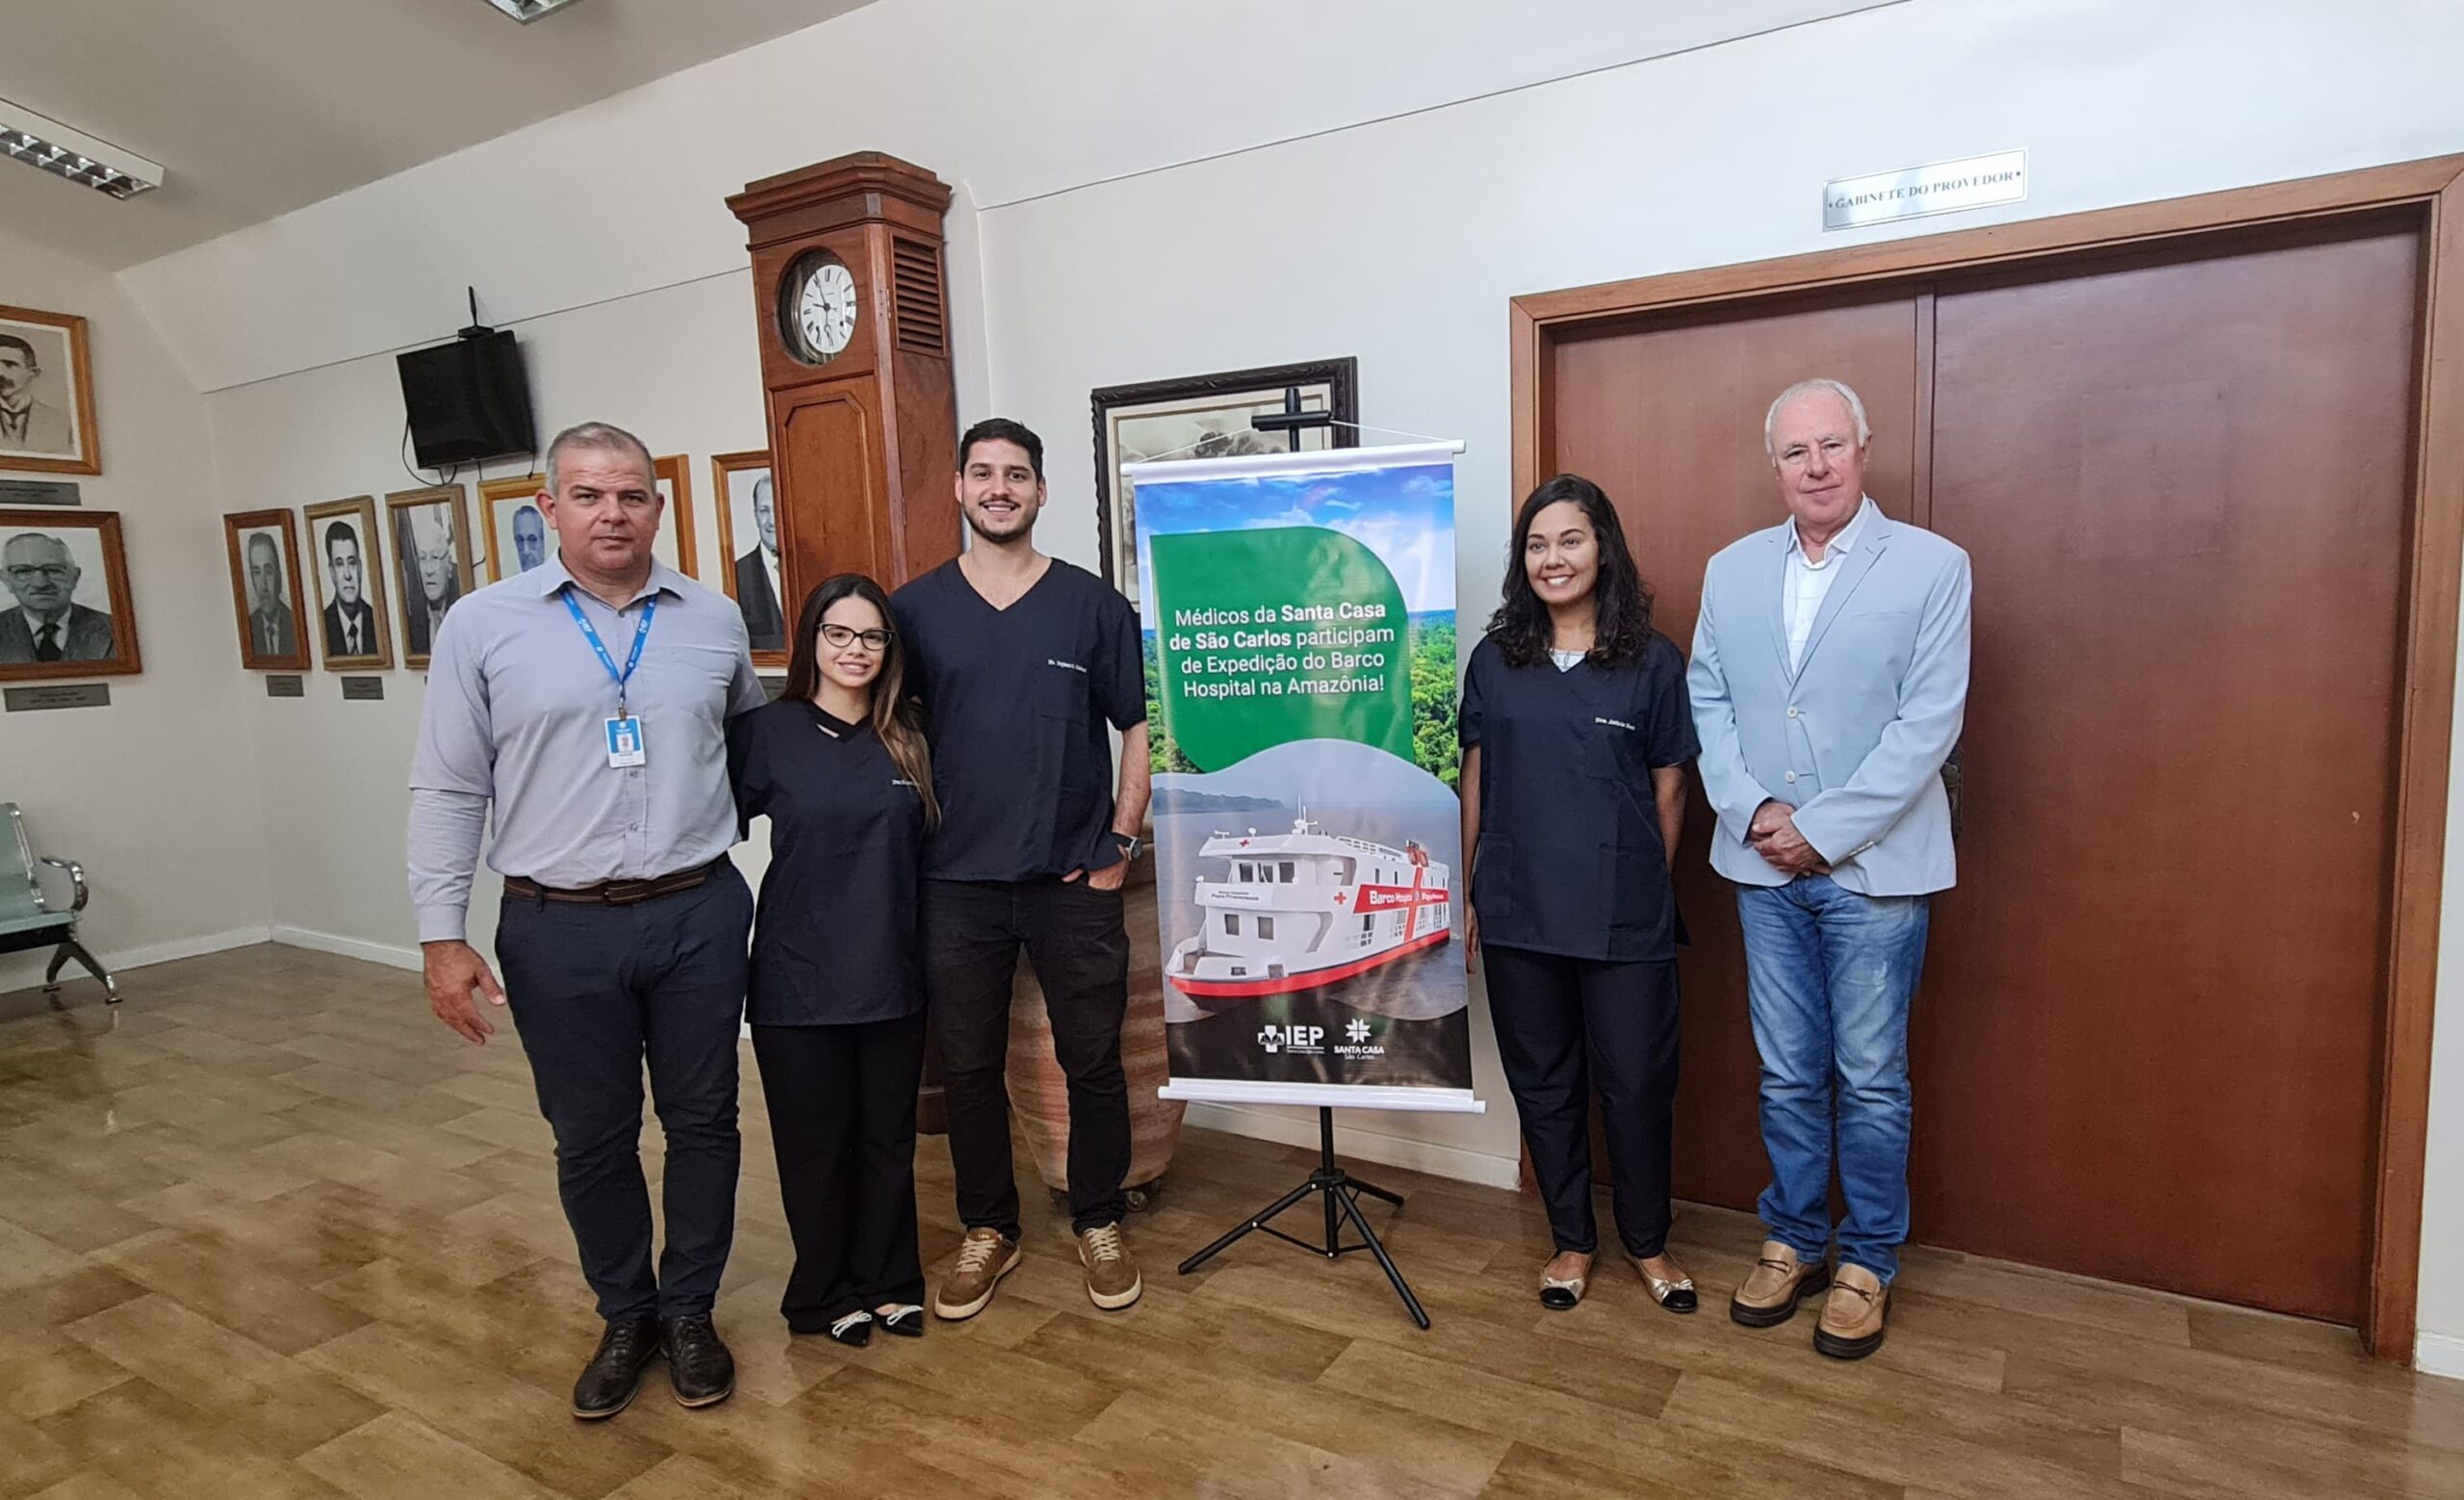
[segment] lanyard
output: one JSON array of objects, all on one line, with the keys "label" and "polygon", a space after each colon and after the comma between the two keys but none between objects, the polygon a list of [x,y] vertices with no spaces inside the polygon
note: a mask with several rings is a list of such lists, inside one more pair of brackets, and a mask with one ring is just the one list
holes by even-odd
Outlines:
[{"label": "lanyard", "polygon": [[568,588],[561,596],[568,610],[609,676],[619,687],[618,717],[627,717],[627,685],[639,661],[654,616],[656,602],[655,595],[646,602],[635,632],[630,651],[621,673],[599,634]]}]

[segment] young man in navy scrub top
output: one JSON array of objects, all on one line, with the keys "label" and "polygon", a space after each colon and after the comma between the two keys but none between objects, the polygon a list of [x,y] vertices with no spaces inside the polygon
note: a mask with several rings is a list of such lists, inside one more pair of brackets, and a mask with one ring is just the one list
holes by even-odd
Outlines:
[{"label": "young man in navy scrub top", "polygon": [[890,627],[888,601],[873,580],[852,572],[828,579],[811,592],[794,628],[786,684],[780,699],[729,723],[730,768],[741,820],[769,816],[771,860],[760,889],[752,946],[747,1014],[767,1102],[783,1204],[797,1254],[781,1307],[792,1331],[863,1347],[876,1325],[896,1335],[921,1336],[924,1320],[913,1169],[925,1018],[917,891],[927,828],[937,813],[920,715],[903,691],[906,652]]},{"label": "young man in navy scrub top", "polygon": [[1020,1208],[1013,1169],[1005,1073],[1013,971],[1023,944],[1044,996],[1069,1106],[1068,1196],[1090,1299],[1102,1309],[1129,1306],[1142,1286],[1120,1228],[1132,1135],[1118,1043],[1127,1003],[1128,945],[1120,892],[1128,862],[1138,857],[1150,780],[1141,644],[1135,611],[1108,583],[1033,548],[1032,530],[1045,498],[1040,439],[1018,423],[993,418],[970,427],[960,443],[957,501],[973,537],[961,557],[905,584],[892,599],[894,625],[912,651],[932,734],[933,772],[943,816],[927,853],[923,897],[927,996],[941,1053],[958,1210],[967,1233],[933,1306],[943,1319],[969,1318],[988,1304],[1000,1279],[1019,1263]]},{"label": "young man in navy scrub top", "polygon": [[1466,959],[1483,962],[1496,1034],[1538,1188],[1548,1208],[1557,1254],[1543,1269],[1540,1299],[1550,1309],[1572,1309],[1583,1295],[1596,1246],[1587,1114],[1592,1088],[1600,1092],[1619,1237],[1658,1305],[1690,1314],[1698,1301],[1689,1278],[1668,1254],[1672,1105],[1678,1079],[1677,918],[1668,869],[1684,811],[1683,765],[1698,754],[1681,653],[1651,626],[1651,603],[1607,497],[1586,478],[1560,475],[1538,487],[1521,507],[1500,608],[1471,659],[1460,711],[1464,847],[1474,851]]}]

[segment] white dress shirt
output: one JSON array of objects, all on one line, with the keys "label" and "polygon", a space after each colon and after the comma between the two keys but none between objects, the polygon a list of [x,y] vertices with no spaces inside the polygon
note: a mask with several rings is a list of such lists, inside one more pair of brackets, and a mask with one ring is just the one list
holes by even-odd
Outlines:
[{"label": "white dress shirt", "polygon": [[1861,497],[1857,514],[1827,543],[1821,562],[1807,559],[1796,526],[1791,525],[1784,559],[1782,605],[1787,638],[1789,667],[1792,673],[1800,668],[1805,648],[1833,581],[1839,575],[1841,558],[1852,553],[1876,507],[1870,497]]}]

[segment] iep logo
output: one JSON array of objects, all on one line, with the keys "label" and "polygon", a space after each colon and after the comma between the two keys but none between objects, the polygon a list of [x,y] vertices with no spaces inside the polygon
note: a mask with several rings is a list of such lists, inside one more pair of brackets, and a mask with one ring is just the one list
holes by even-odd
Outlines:
[{"label": "iep logo", "polygon": [[1288,1047],[1296,1050],[1322,1047],[1325,1033],[1322,1025],[1296,1025],[1279,1026],[1269,1024],[1260,1029],[1257,1039],[1264,1051],[1274,1054]]}]

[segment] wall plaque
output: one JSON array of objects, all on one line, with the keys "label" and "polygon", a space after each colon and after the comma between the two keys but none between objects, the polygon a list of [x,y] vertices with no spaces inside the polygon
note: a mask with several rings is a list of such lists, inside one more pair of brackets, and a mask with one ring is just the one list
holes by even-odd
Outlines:
[{"label": "wall plaque", "polygon": [[304,698],[304,678],[298,674],[270,674],[265,679],[267,694],[272,698]]},{"label": "wall plaque", "polygon": [[108,683],[12,686],[0,691],[5,698],[6,711],[12,712],[88,707],[108,707],[111,701]]},{"label": "wall plaque", "polygon": [[79,485],[74,482],[10,479],[0,479],[0,506],[38,505],[75,506],[82,503]]},{"label": "wall plaque", "polygon": [[1823,192],[1825,231],[2024,200],[2027,195],[2027,152],[2015,150],[1828,182]]},{"label": "wall plaque", "polygon": [[346,676],[341,679],[342,696],[345,701],[376,701],[384,698],[384,679],[376,676]]}]

